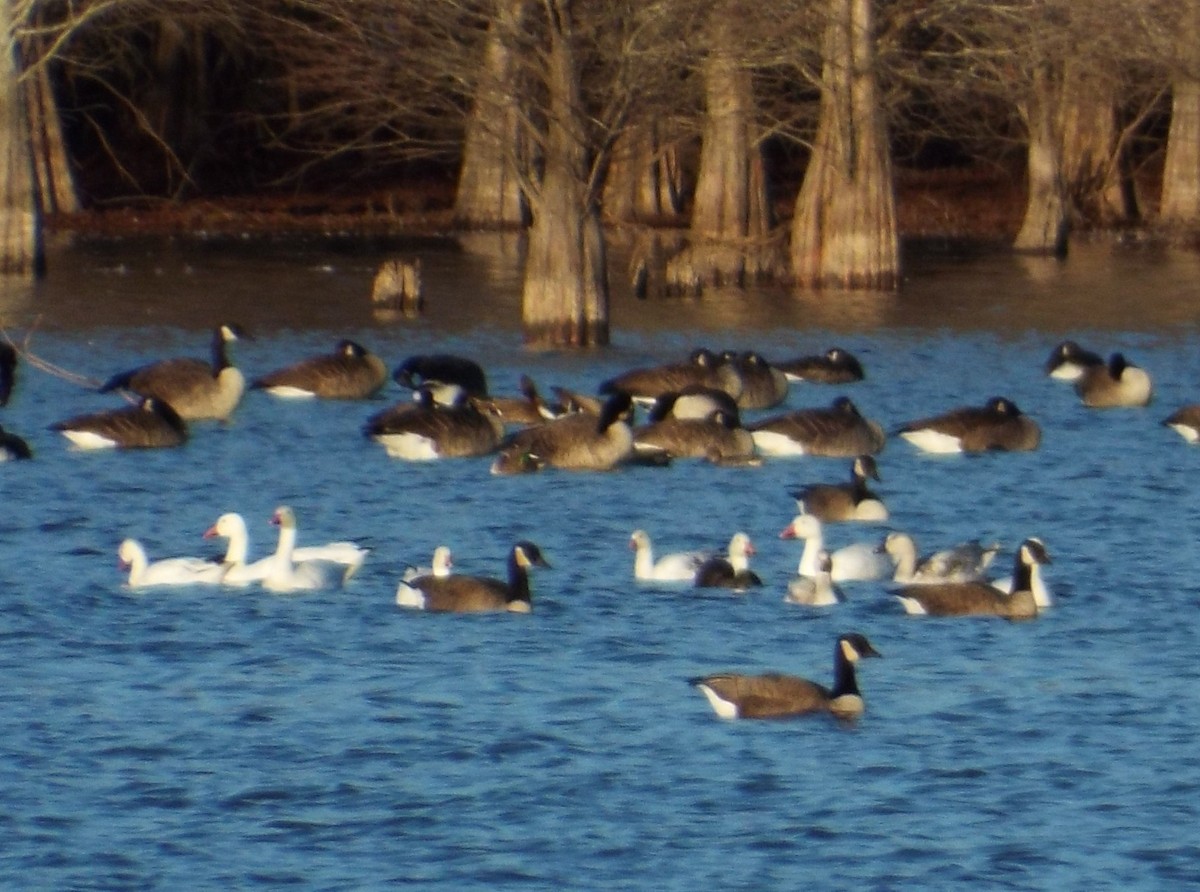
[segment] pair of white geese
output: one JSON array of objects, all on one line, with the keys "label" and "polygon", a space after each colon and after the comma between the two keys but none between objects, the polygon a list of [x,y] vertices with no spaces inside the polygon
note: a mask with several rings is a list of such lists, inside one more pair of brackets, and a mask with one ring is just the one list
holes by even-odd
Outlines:
[{"label": "pair of white geese", "polygon": [[205,538],[222,537],[228,541],[225,557],[219,562],[198,557],[174,557],[151,562],[139,540],[128,538],[121,543],[118,553],[121,565],[129,570],[128,587],[133,590],[162,586],[219,585],[238,587],[259,584],[266,590],[280,593],[319,590],[340,587],[359,570],[369,550],[352,542],[333,542],[322,545],[298,547],[295,513],[289,506],[279,506],[272,515],[271,523],[280,527],[276,550],[272,555],[252,562],[248,562],[249,540],[247,527],[242,515],[235,513],[224,513],[204,534]]}]

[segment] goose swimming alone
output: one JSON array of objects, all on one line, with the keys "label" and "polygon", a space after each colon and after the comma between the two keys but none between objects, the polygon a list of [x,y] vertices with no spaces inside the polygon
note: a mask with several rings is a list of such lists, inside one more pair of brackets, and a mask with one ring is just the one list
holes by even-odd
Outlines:
[{"label": "goose swimming alone", "polygon": [[888,510],[882,501],[867,485],[867,479],[880,480],[876,461],[872,455],[860,455],[854,459],[851,468],[851,480],[847,483],[817,483],[804,485],[789,490],[789,494],[795,498],[802,513],[812,514],[825,523],[849,521],[874,522],[886,521],[889,516]]}]

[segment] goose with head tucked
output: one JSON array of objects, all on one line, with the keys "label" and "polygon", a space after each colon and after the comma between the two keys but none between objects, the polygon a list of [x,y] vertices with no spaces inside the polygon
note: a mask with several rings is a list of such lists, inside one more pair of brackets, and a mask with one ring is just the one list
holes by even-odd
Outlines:
[{"label": "goose with head tucked", "polygon": [[279,539],[268,570],[262,581],[263,589],[278,593],[286,593],[334,589],[342,587],[359,567],[326,558],[312,558],[299,561],[295,558],[296,521],[293,509],[288,506],[279,506],[272,516],[271,523],[279,527]]},{"label": "goose with head tucked", "polygon": [[184,557],[168,558],[150,562],[144,547],[137,539],[127,538],[120,543],[118,555],[121,568],[128,570],[127,588],[134,590],[155,587],[178,587],[196,585],[213,585],[221,583],[225,572],[225,565],[197,557]]},{"label": "goose with head tucked", "polygon": [[1153,397],[1153,384],[1150,375],[1143,369],[1128,361],[1120,352],[1112,354],[1107,364],[1088,368],[1074,383],[1075,390],[1084,406],[1092,408],[1104,408],[1143,407],[1149,404]]},{"label": "goose with head tucked", "polygon": [[634,369],[603,382],[598,389],[601,394],[626,393],[639,402],[652,403],[665,393],[682,391],[691,387],[711,388],[724,391],[736,400],[740,398],[744,385],[743,379],[735,366],[724,361],[720,356],[705,348],[698,348],[692,352],[686,361]]},{"label": "goose with head tucked", "polygon": [[[830,551],[832,581],[839,582],[866,581],[883,579],[890,575],[892,568],[891,562],[883,555],[879,553],[876,544],[857,542]],[[809,514],[798,514],[779,534],[780,539],[803,539],[804,547],[797,569],[797,575],[804,577],[815,577],[820,571],[820,553],[826,550],[823,525],[817,517]]]},{"label": "goose with head tucked", "polygon": [[89,450],[114,448],[125,449],[177,447],[188,441],[187,425],[167,402],[148,396],[137,405],[96,413],[81,415],[51,425],[51,429],[59,432],[78,449]]},{"label": "goose with head tucked", "polygon": [[370,417],[364,426],[364,434],[382,445],[390,457],[414,461],[426,461],[447,458],[480,456],[496,451],[505,432],[499,417],[481,406],[456,384],[448,387],[453,390],[453,400],[448,406],[438,402],[430,385],[422,385],[415,393],[416,401],[400,403]]},{"label": "goose with head tucked", "polygon": [[724,361],[735,368],[742,380],[742,391],[736,402],[741,409],[754,410],[773,408],[784,402],[787,397],[789,389],[789,381],[784,372],[774,366],[762,356],[754,351],[737,352],[729,351],[723,354]]},{"label": "goose with head tucked", "polygon": [[785,374],[789,380],[825,384],[848,384],[863,380],[864,370],[859,360],[848,351],[839,347],[832,347],[823,354],[802,356],[798,358],[775,363],[775,366]]},{"label": "goose with head tucked", "polygon": [[6,430],[0,425],[0,462],[28,459],[32,459],[32,452],[26,441],[21,437]]},{"label": "goose with head tucked", "polygon": [[874,455],[884,448],[886,437],[880,424],[864,417],[848,397],[840,396],[828,407],[817,407],[798,410],[770,417],[748,425],[759,452],[765,455],[786,457],[804,455],[852,458],[864,454]]},{"label": "goose with head tucked", "polygon": [[634,431],[634,445],[639,452],[655,450],[667,453],[674,458],[707,458],[718,462],[728,459],[744,459],[753,457],[756,453],[754,441],[751,433],[738,424],[736,416],[730,416],[722,410],[716,410],[702,419],[668,417],[640,427]]},{"label": "goose with head tucked", "polygon": [[528,573],[532,567],[550,567],[534,542],[520,541],[512,547],[507,560],[507,580],[485,577],[454,574],[443,576],[428,575],[401,581],[396,594],[397,606],[436,612],[472,613],[477,612],[502,612],[529,613],[532,609],[531,594]]},{"label": "goose with head tucked", "polygon": [[[628,420],[632,417],[633,405],[628,394],[618,393],[607,399],[599,416],[583,413],[572,413],[542,424],[519,430],[507,437],[492,467],[493,474],[514,473],[520,470],[536,470],[546,466],[569,470],[608,471],[634,460],[634,436]],[[529,456],[532,462],[527,468],[523,463],[522,456]]]},{"label": "goose with head tucked", "polygon": [[646,531],[639,529],[632,532],[628,546],[635,552],[634,565],[634,576],[636,580],[646,582],[694,582],[698,570],[711,555],[703,551],[674,552],[655,557],[651,538]]},{"label": "goose with head tucked", "polygon": [[1188,404],[1180,408],[1163,420],[1162,424],[1178,433],[1187,443],[1192,444],[1200,443],[1200,404]]},{"label": "goose with head tucked", "polygon": [[1090,368],[1104,366],[1103,356],[1085,349],[1073,340],[1065,340],[1055,347],[1044,366],[1045,375],[1063,381],[1076,381]]},{"label": "goose with head tucked", "polygon": [[907,585],[896,590],[895,594],[908,614],[945,617],[954,616],[997,616],[1012,619],[1029,619],[1038,616],[1039,606],[1032,590],[1035,568],[1050,563],[1050,557],[1042,542],[1034,537],[1023,541],[1016,553],[1011,594],[985,581]]},{"label": "goose with head tucked", "polygon": [[975,539],[938,551],[926,556],[920,556],[914,538],[908,533],[893,531],[885,537],[880,549],[890,557],[894,563],[893,581],[902,584],[926,584],[948,582],[961,582],[981,580],[1000,549],[999,543],[985,546]]},{"label": "goose with head tucked", "polygon": [[849,632],[838,637],[834,651],[834,681],[832,689],[800,677],[776,673],[753,675],[722,673],[692,678],[688,682],[703,693],[716,714],[723,719],[773,719],[827,713],[841,720],[851,720],[863,715],[865,704],[857,684],[855,665],[861,658],[881,657],[864,635]]},{"label": "goose with head tucked", "polygon": [[876,461],[872,455],[860,455],[854,459],[851,468],[851,480],[846,483],[817,483],[804,485],[789,490],[789,494],[796,499],[801,512],[813,515],[825,523],[850,521],[871,522],[887,521],[889,515],[888,510],[878,495],[871,491],[866,482],[868,478],[880,480]]},{"label": "goose with head tucked", "polygon": [[992,397],[981,407],[972,406],[956,408],[940,415],[919,419],[905,424],[898,429],[897,434],[922,451],[935,454],[976,453],[991,451],[1033,451],[1040,445],[1041,433],[1039,425],[1031,418],[1023,413],[1012,400],[1004,397]]},{"label": "goose with head tucked", "polygon": [[822,550],[817,554],[817,573],[813,576],[796,576],[789,582],[785,602],[817,607],[832,606],[844,600],[844,593],[832,582],[832,558],[828,551]]},{"label": "goose with head tucked", "polygon": [[152,397],[167,403],[185,420],[227,420],[239,404],[245,388],[243,373],[230,361],[229,344],[250,336],[237,324],[222,324],[215,329],[212,336],[210,361],[187,357],[161,360],[112,376],[100,389],[101,393],[119,389],[132,392],[142,397]]},{"label": "goose with head tucked", "polygon": [[415,390],[424,385],[436,385],[443,384],[456,385],[472,397],[487,397],[488,393],[486,374],[481,366],[473,360],[451,354],[426,354],[407,357],[393,372],[393,378],[400,386]]},{"label": "goose with head tucked", "polygon": [[696,571],[694,581],[695,587],[710,588],[726,588],[740,591],[763,585],[759,576],[749,569],[749,560],[756,552],[750,537],[745,532],[736,532],[729,542],[727,554],[723,556],[718,555],[707,558]]},{"label": "goose with head tucked", "polygon": [[357,342],[344,338],[338,342],[333,352],[307,358],[258,378],[251,385],[251,389],[260,389],[276,397],[298,399],[318,398],[344,400],[360,400],[369,398],[379,392],[388,380],[388,370],[382,359]]}]

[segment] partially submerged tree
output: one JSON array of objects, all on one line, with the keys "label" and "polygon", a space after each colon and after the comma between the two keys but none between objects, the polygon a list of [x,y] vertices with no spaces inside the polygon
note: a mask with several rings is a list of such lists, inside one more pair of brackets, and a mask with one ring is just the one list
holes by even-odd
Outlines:
[{"label": "partially submerged tree", "polygon": [[1168,25],[1168,36],[1161,42],[1170,65],[1171,115],[1163,174],[1159,217],[1165,224],[1191,228],[1200,226],[1200,0],[1180,0],[1162,19]]}]

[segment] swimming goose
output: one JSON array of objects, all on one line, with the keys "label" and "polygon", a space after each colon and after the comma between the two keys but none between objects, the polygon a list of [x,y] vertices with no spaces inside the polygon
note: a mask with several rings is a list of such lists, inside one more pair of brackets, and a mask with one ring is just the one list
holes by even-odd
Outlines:
[{"label": "swimming goose", "polygon": [[332,353],[311,357],[258,378],[251,385],[251,389],[261,389],[274,396],[285,398],[314,398],[353,400],[366,399],[377,393],[388,380],[388,370],[382,359],[351,339],[340,340]]},{"label": "swimming goose", "polygon": [[840,719],[855,719],[863,713],[865,705],[857,684],[854,665],[860,658],[881,657],[863,634],[851,633],[838,636],[834,652],[834,683],[831,689],[803,678],[776,673],[753,675],[724,673],[693,678],[688,682],[703,693],[716,714],[723,719],[753,718],[782,718],[827,712]]},{"label": "swimming goose", "polygon": [[738,406],[743,409],[753,410],[773,408],[783,403],[788,394],[789,382],[785,373],[775,367],[759,354],[751,350],[742,353],[728,352],[723,355],[724,361],[736,369],[742,380],[742,392],[737,398]]},{"label": "swimming goose", "polygon": [[985,581],[907,585],[894,592],[907,613],[915,615],[950,616],[985,615],[1017,619],[1035,618],[1039,610],[1032,588],[1034,568],[1050,563],[1050,557],[1039,539],[1031,538],[1024,541],[1018,550],[1014,562],[1012,593],[1008,594]]},{"label": "swimming goose", "polygon": [[1037,449],[1040,444],[1041,432],[1038,424],[1022,412],[1013,401],[1003,397],[992,397],[981,407],[960,407],[940,415],[912,421],[899,428],[898,435],[924,452],[942,454],[966,452],[973,453],[988,451],[1028,451]]},{"label": "swimming goose", "polygon": [[762,585],[762,581],[749,567],[749,557],[756,553],[749,536],[743,532],[738,532],[731,538],[726,556],[713,556],[706,559],[696,571],[694,581],[695,587],[711,587],[728,588],[740,591]]},{"label": "swimming goose", "polygon": [[894,582],[904,584],[925,584],[945,582],[960,582],[981,580],[1000,548],[999,544],[984,546],[976,539],[919,558],[916,542],[911,535],[903,532],[893,531],[886,536],[880,548],[891,558],[895,566],[892,578]]},{"label": "swimming goose", "polygon": [[[873,544],[860,542],[851,544],[830,552],[831,562],[831,579],[836,582],[864,581],[884,579],[892,573],[892,564]],[[780,539],[803,539],[805,544],[797,569],[798,576],[815,577],[819,572],[819,554],[826,549],[823,526],[817,517],[807,514],[798,514],[779,534]]]},{"label": "swimming goose", "polygon": [[725,362],[710,350],[701,348],[692,352],[686,361],[645,368],[633,369],[604,382],[598,387],[601,394],[626,393],[639,402],[651,403],[664,393],[681,391],[692,386],[707,387],[724,391],[736,400],[741,396],[744,385],[743,379],[735,366]]},{"label": "swimming goose", "polygon": [[100,389],[100,393],[120,389],[130,391],[144,397],[153,397],[166,402],[185,420],[228,419],[241,400],[245,387],[244,375],[229,360],[228,344],[249,336],[241,327],[233,324],[224,324],[214,329],[211,345],[211,362],[190,358],[174,358],[151,363],[113,376]]},{"label": "swimming goose", "polygon": [[796,576],[789,582],[785,602],[813,606],[831,606],[844,600],[844,595],[832,581],[832,559],[828,551],[822,550],[817,555],[817,573],[813,576]]},{"label": "swimming goose", "polygon": [[1065,340],[1054,348],[1044,366],[1045,374],[1050,377],[1066,381],[1077,381],[1089,368],[1104,366],[1104,360],[1100,355],[1085,349],[1073,340]]},{"label": "swimming goose", "polygon": [[270,565],[261,583],[266,590],[281,593],[321,590],[340,587],[351,578],[361,564],[348,564],[325,558],[308,559],[297,561],[295,555],[296,523],[294,511],[288,506],[279,506],[272,515],[271,523],[278,526],[280,530],[276,551],[270,559]]},{"label": "swimming goose", "polygon": [[10,343],[0,342],[0,406],[6,406],[9,400],[15,383],[15,372],[17,364],[17,351]]},{"label": "swimming goose", "polygon": [[860,455],[854,459],[851,469],[851,480],[847,483],[817,483],[805,485],[789,490],[789,494],[796,500],[802,512],[813,515],[823,522],[859,521],[868,522],[887,521],[889,514],[886,505],[867,487],[866,478],[880,480],[875,459],[869,455]]},{"label": "swimming goose", "polygon": [[1165,419],[1161,424],[1174,430],[1190,444],[1195,444],[1200,441],[1200,404],[1188,404],[1177,410]]},{"label": "swimming goose", "polygon": [[452,574],[441,577],[429,575],[401,582],[396,593],[396,601],[399,606],[437,612],[478,612],[501,611],[528,613],[532,610],[528,571],[531,567],[550,567],[537,546],[528,540],[514,544],[508,558],[508,581],[492,578]]},{"label": "swimming goose", "polygon": [[0,425],[0,462],[32,458],[32,453],[26,441],[20,437],[7,431]]},{"label": "swimming goose", "polygon": [[78,416],[51,425],[50,429],[60,432],[77,448],[88,450],[108,448],[158,448],[179,446],[188,440],[188,432],[186,424],[168,403],[148,396],[135,406]]},{"label": "swimming goose", "polygon": [[1142,407],[1149,404],[1153,395],[1152,379],[1145,370],[1131,363],[1120,353],[1113,353],[1107,364],[1088,368],[1073,384],[1084,406],[1095,408]]},{"label": "swimming goose", "polygon": [[[270,573],[275,559],[274,554],[249,563],[249,536],[244,518],[236,512],[229,512],[220,516],[212,526],[202,534],[204,538],[222,537],[228,541],[223,563],[227,569],[222,581],[225,585],[242,586],[261,581]],[[351,542],[335,542],[314,546],[295,546],[296,532],[293,513],[291,526],[280,524],[279,539],[290,539],[293,563],[301,563],[311,560],[335,562],[344,566],[343,578],[348,579],[360,569],[369,553],[368,549]]]},{"label": "swimming goose", "polygon": [[[1049,587],[1043,575],[1041,563],[1033,563],[1029,568],[1028,586],[1039,611],[1051,607],[1053,603]],[[1002,592],[1008,593],[1012,591],[1016,577],[1010,576],[1005,578],[991,580],[991,584]],[[1026,541],[1045,551],[1045,546],[1041,539],[1033,537]],[[1044,563],[1050,563],[1048,555]]]},{"label": "swimming goose", "polygon": [[364,434],[382,445],[390,457],[415,461],[434,460],[444,458],[479,456],[494,452],[500,443],[504,432],[503,425],[498,417],[486,409],[481,409],[471,397],[457,385],[452,385],[456,395],[452,405],[438,404],[430,386],[422,385],[416,392],[416,402],[402,402],[370,417],[364,425]]},{"label": "swimming goose", "polygon": [[[491,469],[494,475],[547,466],[571,470],[609,470],[631,461],[635,455],[633,433],[626,418],[632,417],[633,405],[628,394],[618,393],[607,400],[599,416],[583,413],[572,413],[542,424],[520,430],[507,437]],[[527,464],[523,456],[530,456],[533,464]]]},{"label": "swimming goose", "polygon": [[828,408],[808,408],[778,415],[748,425],[758,449],[762,454],[774,456],[793,456],[806,455],[844,457],[878,453],[884,446],[886,437],[880,424],[865,418],[849,398],[840,395]]},{"label": "swimming goose", "polygon": [[839,347],[834,347],[820,355],[812,355],[775,363],[776,368],[780,369],[790,380],[827,384],[846,384],[863,380],[864,372],[859,360],[847,351]]},{"label": "swimming goose", "polygon": [[668,417],[641,427],[634,431],[634,446],[639,451],[656,450],[668,453],[674,458],[705,458],[719,463],[726,460],[752,458],[756,453],[754,441],[749,431],[739,425],[735,416],[730,416],[720,409],[701,419]]},{"label": "swimming goose", "polygon": [[470,397],[486,397],[488,393],[486,374],[480,365],[473,360],[449,354],[429,354],[408,357],[393,372],[393,379],[402,386],[414,390],[425,384],[434,383],[459,385]]},{"label": "swimming goose", "polygon": [[133,590],[157,586],[218,585],[222,580],[225,568],[222,564],[196,557],[177,557],[150,562],[143,546],[137,539],[128,538],[119,543],[118,556],[121,568],[130,571],[126,586]]},{"label": "swimming goose", "polygon": [[676,582],[693,582],[699,569],[709,555],[703,551],[677,552],[666,554],[655,559],[651,538],[644,530],[638,529],[631,534],[629,548],[635,551],[634,568],[634,578],[641,581]]}]

